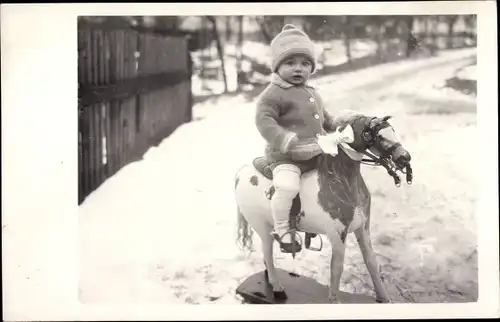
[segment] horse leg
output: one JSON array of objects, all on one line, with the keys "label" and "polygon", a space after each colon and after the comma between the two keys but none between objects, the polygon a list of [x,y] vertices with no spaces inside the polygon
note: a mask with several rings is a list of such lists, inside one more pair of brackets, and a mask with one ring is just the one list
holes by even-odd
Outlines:
[{"label": "horse leg", "polygon": [[273,249],[273,245],[274,239],[271,233],[273,228],[271,224],[264,219],[264,215],[260,214],[253,213],[249,213],[246,218],[248,222],[253,228],[260,238],[262,246],[263,257],[266,270],[267,281],[272,288],[274,295],[279,297],[281,294],[279,293],[284,293],[284,289],[279,282],[275,268],[274,264]]},{"label": "horse leg", "polygon": [[344,261],[345,251],[345,245],[342,241],[339,234],[332,234],[330,237],[332,248],[332,252],[330,269],[331,273],[330,277],[329,300],[333,303],[339,303],[339,293],[340,279],[343,272]]},{"label": "horse leg", "polygon": [[379,266],[376,256],[371,243],[370,237],[369,228],[364,226],[355,231],[355,235],[361,251],[363,258],[365,264],[368,270],[373,282],[377,300],[378,302],[389,303],[390,299],[386,289],[383,283],[380,275]]},{"label": "horse leg", "polygon": [[262,245],[262,249],[264,257],[264,261],[266,268],[267,275],[269,284],[271,285],[274,296],[281,297],[285,296],[283,287],[278,280],[276,270],[274,265],[273,248],[273,243],[274,239],[270,233],[272,229],[269,229],[269,232],[261,237]]}]

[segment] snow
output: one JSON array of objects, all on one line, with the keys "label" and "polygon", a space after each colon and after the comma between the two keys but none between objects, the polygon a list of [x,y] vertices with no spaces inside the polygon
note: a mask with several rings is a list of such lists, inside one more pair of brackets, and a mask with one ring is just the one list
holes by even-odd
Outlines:
[{"label": "snow", "polygon": [[470,65],[462,69],[458,72],[457,72],[456,76],[461,79],[474,80],[476,80],[476,64],[472,65]]},{"label": "snow", "polygon": [[[157,147],[151,148],[141,161],[127,165],[90,195],[80,207],[79,220],[81,267],[80,298],[84,303],[139,302],[171,304],[182,303],[210,303],[239,304],[242,300],[235,293],[236,287],[248,276],[263,269],[258,237],[254,237],[256,253],[244,254],[235,245],[236,210],[232,193],[234,174],[241,165],[262,154],[264,144],[253,124],[255,102],[247,100],[241,95],[208,100],[195,106],[193,113],[196,120],[180,127]],[[476,135],[476,109],[475,98],[442,87],[444,80],[453,76],[455,71],[467,65],[475,49],[449,51],[434,58],[387,64],[355,72],[320,78],[312,83],[318,85],[330,112],[334,115],[342,110],[360,111],[373,115],[393,115],[391,122],[404,146],[412,155],[415,180],[412,186],[395,187],[383,169],[363,166],[363,173],[372,194],[372,240],[388,284],[389,294],[396,303],[405,301],[394,285],[407,289],[418,302],[470,301],[477,299],[477,268],[475,208],[476,196],[475,164],[464,146],[474,146]],[[295,260],[277,253],[277,266],[314,278],[327,285],[329,280],[329,247],[328,242],[320,253],[307,251],[300,253]],[[372,284],[353,236],[348,235],[342,290],[373,294]]]}]

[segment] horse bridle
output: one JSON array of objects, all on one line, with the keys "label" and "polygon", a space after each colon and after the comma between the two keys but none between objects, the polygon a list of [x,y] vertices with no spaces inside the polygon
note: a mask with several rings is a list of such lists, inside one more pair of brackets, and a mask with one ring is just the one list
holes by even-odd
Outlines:
[{"label": "horse bridle", "polygon": [[[382,147],[378,133],[382,129],[391,126],[387,121],[383,121],[372,127],[368,126],[363,130],[361,136],[367,148],[361,152],[371,159],[362,159],[361,163],[374,166],[383,166],[387,171],[389,175],[393,177],[396,186],[400,187],[401,181],[396,171],[400,171],[405,174],[407,183],[411,185],[413,177],[413,172],[409,162],[404,169],[395,164],[392,158],[392,152],[402,145],[398,142],[393,142],[386,148]],[[368,151],[368,148],[376,144],[383,149],[379,149],[382,155],[379,157]],[[375,117],[369,120],[369,124]],[[369,162],[371,163],[364,163]]]}]

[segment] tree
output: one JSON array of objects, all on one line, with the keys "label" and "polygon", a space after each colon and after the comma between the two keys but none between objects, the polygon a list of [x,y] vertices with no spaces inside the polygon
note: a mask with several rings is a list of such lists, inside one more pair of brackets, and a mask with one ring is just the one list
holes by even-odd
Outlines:
[{"label": "tree", "polygon": [[436,34],[438,26],[438,17],[434,16],[429,16],[428,19],[430,30],[429,28],[431,42],[429,48],[430,46],[430,50],[431,56],[435,54],[438,47],[437,44],[437,39]]},{"label": "tree", "polygon": [[231,39],[232,35],[231,28],[231,16],[226,16],[225,22],[226,36],[226,43],[229,43]]},{"label": "tree", "polygon": [[217,27],[217,21],[215,17],[213,16],[207,16],[208,20],[212,23],[213,34],[215,38],[218,53],[221,64],[222,71],[224,84],[224,92],[228,92],[228,87],[227,78],[224,61],[224,54],[220,39],[220,38]]},{"label": "tree", "polygon": [[243,83],[244,74],[242,70],[242,59],[243,53],[242,55],[243,35],[243,16],[239,16],[237,17],[238,21],[238,33],[236,50],[237,56],[236,64],[237,74],[237,85],[239,89]]},{"label": "tree", "polygon": [[365,23],[370,25],[372,26],[374,31],[373,36],[377,45],[376,49],[376,53],[377,57],[380,62],[384,61],[384,56],[383,39],[385,35],[385,30],[384,17],[378,16],[368,16],[366,19]]},{"label": "tree", "polygon": [[342,17],[343,23],[343,28],[344,44],[346,51],[346,55],[349,66],[352,67],[351,50],[350,46],[351,30],[352,30],[351,25],[351,17],[349,16],[344,16]]},{"label": "tree", "polygon": [[418,42],[413,33],[414,27],[414,22],[415,20],[413,16],[406,16],[404,20],[407,30],[406,58],[410,57],[412,52],[418,47]]},{"label": "tree", "polygon": [[266,43],[270,43],[273,37],[270,34],[267,29],[265,25],[264,19],[259,17],[255,17],[257,23],[261,32],[263,37],[264,37]]},{"label": "tree", "polygon": [[466,27],[466,32],[469,36],[471,39],[473,44],[476,45],[477,41],[476,26],[477,20],[477,16],[475,15],[465,15],[463,19],[464,19],[464,23]]},{"label": "tree", "polygon": [[447,49],[449,49],[453,48],[453,43],[454,27],[458,19],[458,16],[454,15],[449,15],[444,17],[445,21],[447,24],[448,30],[447,45]]}]

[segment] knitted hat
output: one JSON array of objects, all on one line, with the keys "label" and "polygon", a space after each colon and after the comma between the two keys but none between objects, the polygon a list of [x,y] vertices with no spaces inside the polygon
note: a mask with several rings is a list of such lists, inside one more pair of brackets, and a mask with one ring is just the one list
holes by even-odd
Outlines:
[{"label": "knitted hat", "polygon": [[270,45],[271,49],[272,61],[271,66],[272,72],[275,72],[281,63],[289,56],[295,54],[302,54],[311,59],[312,65],[312,72],[315,72],[316,64],[314,50],[314,45],[307,35],[302,31],[291,24],[286,24],[278,35],[272,40]]}]

